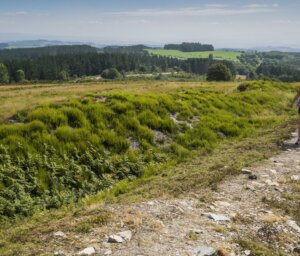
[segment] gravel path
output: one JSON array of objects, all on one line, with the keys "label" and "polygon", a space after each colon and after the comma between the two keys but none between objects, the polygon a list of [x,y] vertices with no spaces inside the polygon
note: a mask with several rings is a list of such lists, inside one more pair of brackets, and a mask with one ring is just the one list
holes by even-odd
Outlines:
[{"label": "gravel path", "polygon": [[[182,198],[166,200],[155,200],[141,203],[126,205],[112,205],[107,207],[113,214],[113,223],[104,229],[94,230],[90,233],[85,235],[79,235],[71,239],[76,246],[66,248],[63,241],[57,242],[57,250],[65,253],[61,255],[75,255],[81,250],[89,246],[95,248],[95,253],[90,255],[137,256],[161,255],[165,256],[224,255],[255,255],[254,253],[241,247],[237,240],[259,241],[267,246],[271,246],[274,252],[284,251],[288,256],[297,251],[300,244],[300,228],[294,219],[279,207],[275,207],[270,202],[285,203],[288,195],[293,195],[293,185],[299,186],[300,180],[300,149],[293,146],[292,141],[288,141],[280,155],[267,160],[258,165],[243,169],[240,175],[231,177],[224,181],[214,190],[205,190]],[[132,237],[121,243],[107,243],[109,236],[128,229],[132,232]],[[213,250],[219,250],[219,254],[213,254]],[[300,210],[298,201],[295,206]]]}]

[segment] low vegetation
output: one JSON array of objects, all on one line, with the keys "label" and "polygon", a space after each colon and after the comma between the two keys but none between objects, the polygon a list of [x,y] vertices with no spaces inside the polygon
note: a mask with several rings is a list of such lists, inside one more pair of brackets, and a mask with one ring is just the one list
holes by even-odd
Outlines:
[{"label": "low vegetation", "polygon": [[20,216],[27,216],[43,209],[57,208],[77,201],[84,196],[94,194],[121,180],[133,180],[144,175],[147,170],[165,164],[184,160],[194,152],[209,152],[215,148],[226,138],[244,138],[257,131],[278,124],[284,120],[290,109],[286,107],[291,86],[286,84],[263,82],[255,82],[249,84],[244,92],[240,92],[236,89],[223,92],[212,87],[208,89],[197,88],[139,94],[124,92],[115,92],[89,95],[80,99],[75,99],[62,103],[54,103],[44,104],[32,109],[19,112],[12,119],[13,123],[0,125],[0,148],[1,152],[0,165],[0,195],[1,205],[0,212],[2,221]]}]

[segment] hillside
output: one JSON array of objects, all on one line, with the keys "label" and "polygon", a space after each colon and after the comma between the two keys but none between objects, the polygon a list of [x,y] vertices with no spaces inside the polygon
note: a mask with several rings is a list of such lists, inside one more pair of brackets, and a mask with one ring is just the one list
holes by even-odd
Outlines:
[{"label": "hillside", "polygon": [[181,59],[198,58],[207,58],[212,54],[214,58],[214,59],[218,60],[237,61],[238,61],[238,57],[242,54],[238,52],[220,51],[213,51],[193,52],[184,52],[176,50],[156,49],[148,49],[147,51],[151,54],[156,55],[170,57]]},{"label": "hillside", "polygon": [[[291,91],[295,85],[265,82],[253,82],[247,84],[246,91],[240,92],[236,83],[180,83],[152,81],[141,82],[102,83],[92,85],[41,85],[1,87],[0,95],[2,99],[2,116],[7,120],[0,127],[1,161],[1,221],[3,229],[1,235],[1,255],[14,255],[18,252],[25,256],[33,249],[35,254],[46,255],[57,249],[56,240],[44,249],[39,246],[41,239],[50,239],[51,234],[64,222],[64,232],[93,234],[97,225],[102,225],[105,231],[107,223],[111,223],[107,210],[97,205],[105,200],[110,202],[121,201],[125,203],[166,196],[173,197],[215,186],[226,176],[237,174],[242,167],[276,152],[276,141],[280,141],[289,130],[282,127],[290,117],[290,110],[287,106]],[[220,162],[228,162],[229,170],[220,167]],[[40,218],[49,223],[41,230],[40,223],[44,223]],[[42,236],[33,239],[32,235],[40,232]],[[84,246],[84,238],[91,239],[85,234],[80,246]],[[20,218],[21,222],[10,223],[14,219]],[[15,240],[17,230],[23,230]],[[27,225],[22,220],[25,216],[28,220]],[[84,209],[99,209],[94,212]],[[76,226],[70,223],[76,219]],[[78,224],[76,214],[80,218]]]}]

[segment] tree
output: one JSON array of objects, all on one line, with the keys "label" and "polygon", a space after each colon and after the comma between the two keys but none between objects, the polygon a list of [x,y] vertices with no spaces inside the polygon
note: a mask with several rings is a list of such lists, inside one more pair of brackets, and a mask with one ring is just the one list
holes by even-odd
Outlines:
[{"label": "tree", "polygon": [[25,72],[21,69],[20,69],[16,71],[16,82],[24,82],[25,80]]},{"label": "tree", "polygon": [[1,63],[0,64],[0,84],[5,84],[9,83],[9,74],[7,69],[5,65]]},{"label": "tree", "polygon": [[214,64],[209,67],[207,75],[207,80],[210,81],[229,81],[232,79],[232,75],[230,71],[226,65],[220,63],[218,64]]},{"label": "tree", "polygon": [[69,75],[67,71],[63,70],[59,73],[59,77],[58,77],[60,81],[68,81],[69,79]]},{"label": "tree", "polygon": [[101,76],[105,79],[114,79],[121,78],[122,76],[116,68],[109,68],[111,69],[106,69],[102,72]]}]

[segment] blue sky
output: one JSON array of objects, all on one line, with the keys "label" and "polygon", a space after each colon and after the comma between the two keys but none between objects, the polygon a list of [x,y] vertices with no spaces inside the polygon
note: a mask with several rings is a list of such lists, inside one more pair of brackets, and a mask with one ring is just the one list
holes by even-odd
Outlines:
[{"label": "blue sky", "polygon": [[116,0],[26,0],[0,0],[0,41],[15,39],[36,39],[40,38],[64,40],[91,41],[99,43],[139,43],[158,44],[187,41],[197,41],[205,43],[211,43],[219,47],[247,47],[272,45],[277,46],[293,46],[300,47],[300,18],[298,13],[300,9],[300,1],[296,0],[216,0]]}]

